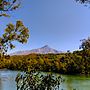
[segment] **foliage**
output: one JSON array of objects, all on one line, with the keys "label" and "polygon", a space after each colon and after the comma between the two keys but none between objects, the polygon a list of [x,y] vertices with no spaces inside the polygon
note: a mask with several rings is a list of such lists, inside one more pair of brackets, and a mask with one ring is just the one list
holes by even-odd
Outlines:
[{"label": "foliage", "polygon": [[16,25],[14,25],[11,23],[8,24],[3,35],[2,36],[1,38],[0,36],[0,53],[4,55],[8,50],[10,48],[11,49],[15,48],[15,45],[12,43],[15,41],[22,43],[22,44],[27,42],[27,40],[29,37],[29,32],[28,28],[26,28],[22,22],[23,21],[18,21],[17,20]]},{"label": "foliage", "polygon": [[0,0],[0,12],[1,12],[0,16],[10,17],[9,16],[7,13],[8,11],[12,11],[17,9],[18,8],[19,8],[21,2],[20,1],[22,0]]},{"label": "foliage", "polygon": [[85,4],[89,3],[90,5],[90,0],[76,0],[76,1],[81,3],[82,4],[87,3]]},{"label": "foliage", "polygon": [[82,48],[84,50],[90,50],[90,37],[89,37],[86,39],[81,40],[82,42],[80,48]]},{"label": "foliage", "polygon": [[62,79],[60,75],[56,75],[58,76],[48,73],[50,74],[42,74],[38,72],[29,71],[31,72],[24,74],[18,74],[16,78],[17,88],[17,90],[56,90],[57,87],[59,90],[59,86],[62,81]]},{"label": "foliage", "polygon": [[13,70],[19,70],[27,72],[26,71],[34,70],[39,71],[52,72],[64,74],[86,74],[84,75],[90,74],[90,50],[85,50],[85,54],[83,50],[80,51],[74,51],[73,53],[69,53],[55,54],[34,54],[14,56],[8,57],[10,56],[5,56],[5,59],[2,60],[1,58],[0,63],[0,69],[5,68]]}]

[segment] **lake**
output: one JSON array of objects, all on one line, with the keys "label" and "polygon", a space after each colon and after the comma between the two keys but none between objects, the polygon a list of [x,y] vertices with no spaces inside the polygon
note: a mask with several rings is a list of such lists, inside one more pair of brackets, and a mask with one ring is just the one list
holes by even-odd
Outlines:
[{"label": "lake", "polygon": [[[62,78],[66,80],[62,83],[61,82],[60,89],[61,90],[61,89],[66,90],[90,90],[90,76],[86,77],[87,76],[81,76],[77,75],[79,76],[66,75],[62,75]],[[18,72],[17,71],[5,70],[0,70],[0,90],[16,90],[16,87],[15,78]]]}]

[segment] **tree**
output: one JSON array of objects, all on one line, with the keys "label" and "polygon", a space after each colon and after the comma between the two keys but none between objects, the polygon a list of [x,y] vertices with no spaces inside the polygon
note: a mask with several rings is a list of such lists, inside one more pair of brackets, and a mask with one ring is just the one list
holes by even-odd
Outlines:
[{"label": "tree", "polygon": [[80,46],[80,49],[86,50],[90,50],[90,37],[89,37],[86,39],[81,40],[82,42]]},{"label": "tree", "polygon": [[90,71],[88,70],[89,68],[88,62],[89,63],[90,62],[89,59],[90,55],[89,57],[90,45],[90,37],[89,37],[86,39],[81,40],[82,42],[80,48],[81,50],[82,48],[82,59],[84,63],[83,67],[84,65],[84,71],[86,74]]},{"label": "tree", "polygon": [[[25,27],[22,21],[18,21],[17,20],[16,25],[14,25],[11,23],[8,24],[6,30],[5,28],[5,32],[2,36],[1,38],[0,36],[0,57],[4,56],[6,52],[7,52],[9,48],[11,49],[15,48],[15,45],[11,42],[16,41],[17,41],[21,43],[26,43],[28,38],[29,38],[29,32],[28,28]],[[10,15],[6,14],[10,11],[17,10],[15,9],[19,8],[21,2],[20,1],[22,0],[0,0],[0,16],[4,16],[7,17]]]},{"label": "tree", "polygon": [[[29,32],[28,28],[26,28],[22,22],[23,21],[18,21],[17,20],[16,25],[14,25],[11,23],[8,24],[6,30],[5,28],[5,32],[2,36],[1,38],[0,36],[0,56],[1,58],[3,54],[4,55],[10,47],[10,49],[11,49],[15,48],[14,44],[11,42],[16,41],[17,41],[21,43],[26,43],[28,38],[29,38]],[[21,2],[20,1],[22,0],[0,0],[0,16],[3,16],[8,17],[9,15],[8,16],[7,12],[15,10],[18,8],[19,8]]]},{"label": "tree", "polygon": [[8,11],[12,11],[17,9],[18,8],[19,8],[21,2],[20,1],[22,0],[0,0],[0,16],[4,16],[6,17],[10,16],[7,14]]},{"label": "tree", "polygon": [[36,72],[31,72],[27,73],[23,75],[19,74],[17,75],[16,80],[17,90],[57,90],[58,89],[59,90],[59,86],[62,81],[63,83],[63,80],[60,75],[46,74],[42,74],[38,72],[34,73]]},{"label": "tree", "polygon": [[17,41],[23,44],[24,43],[26,43],[28,38],[29,38],[29,32],[28,28],[26,28],[22,22],[23,21],[18,21],[17,20],[16,25],[14,25],[11,23],[8,24],[5,30],[5,32],[2,36],[1,38],[0,36],[0,53],[3,55],[7,52],[9,48],[11,49],[15,48],[15,45],[12,43],[15,41]]}]

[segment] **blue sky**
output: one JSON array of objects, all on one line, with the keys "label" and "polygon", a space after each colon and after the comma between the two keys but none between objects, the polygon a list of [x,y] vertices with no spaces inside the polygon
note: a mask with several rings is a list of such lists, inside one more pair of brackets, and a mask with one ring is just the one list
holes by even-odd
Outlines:
[{"label": "blue sky", "polygon": [[12,16],[9,18],[4,18],[6,17],[0,18],[0,35],[2,34],[5,27],[9,22],[15,23],[18,20],[22,20],[26,27],[27,26],[29,28],[30,32],[30,37],[27,44],[21,45],[23,44],[15,43],[16,47],[16,48],[11,51],[8,52],[11,52],[25,50],[30,50],[32,49],[41,47],[45,45],[49,45],[49,46],[58,50],[63,51],[72,50],[70,51],[76,50],[78,49],[81,42],[80,41],[80,40],[88,37],[89,35],[90,37],[90,8],[84,6],[77,3],[73,0],[23,0],[23,1],[20,8],[17,10],[13,12],[9,12],[9,14]]}]

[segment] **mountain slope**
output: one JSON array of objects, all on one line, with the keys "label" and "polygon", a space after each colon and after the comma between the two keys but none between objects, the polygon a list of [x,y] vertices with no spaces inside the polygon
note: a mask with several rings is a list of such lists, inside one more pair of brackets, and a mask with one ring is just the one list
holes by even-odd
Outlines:
[{"label": "mountain slope", "polygon": [[60,53],[60,52],[52,48],[47,45],[44,46],[40,48],[29,50],[24,51],[20,51],[10,54],[13,55],[27,55],[32,53],[43,54],[53,53],[54,54]]}]

